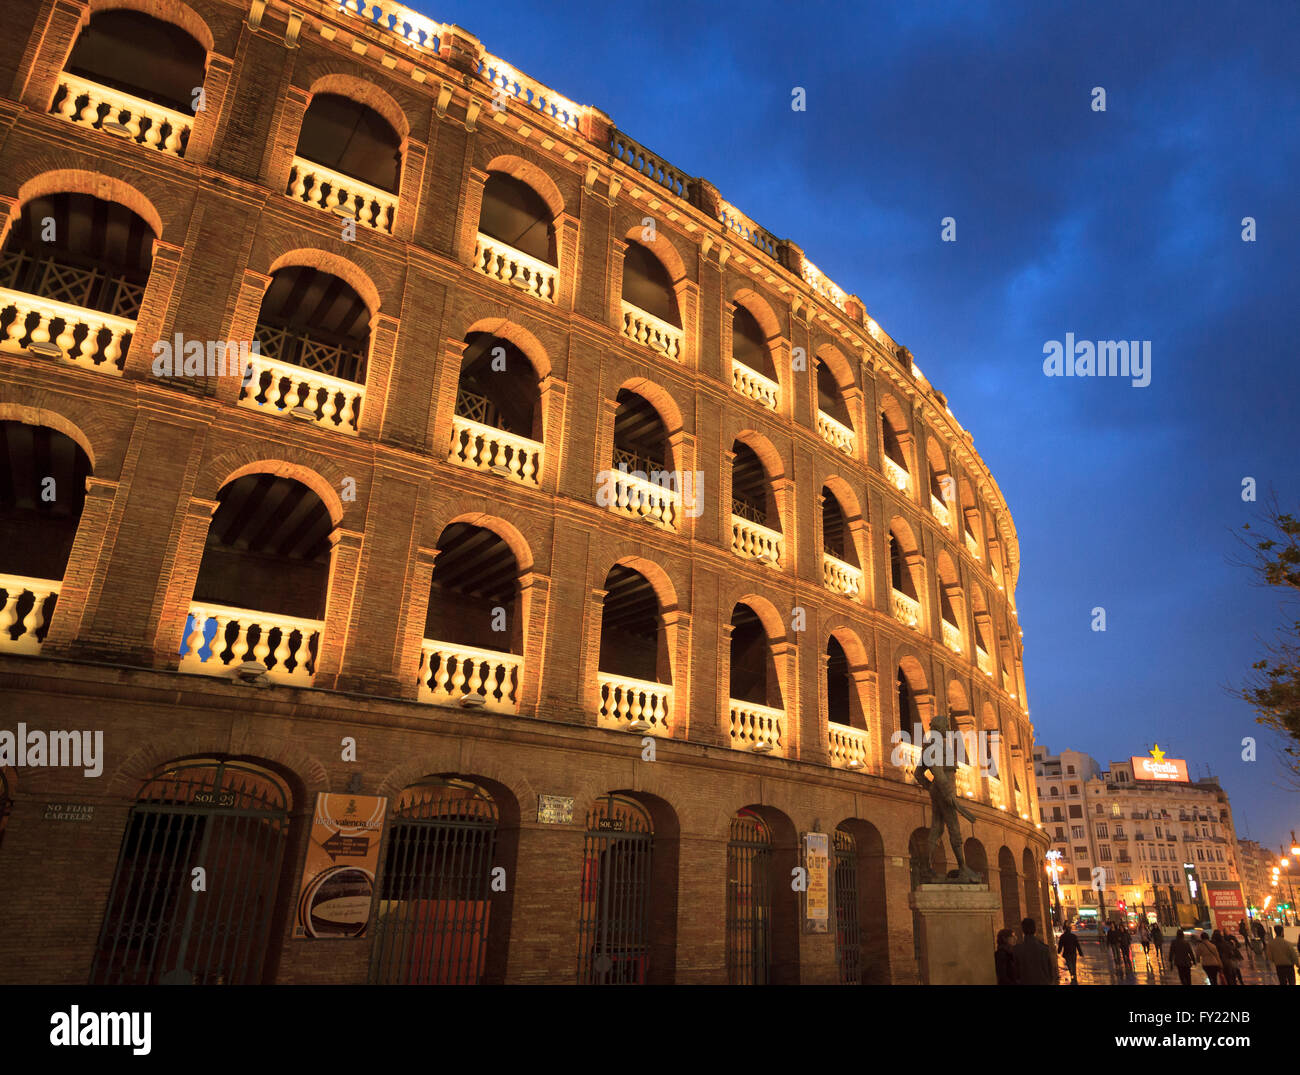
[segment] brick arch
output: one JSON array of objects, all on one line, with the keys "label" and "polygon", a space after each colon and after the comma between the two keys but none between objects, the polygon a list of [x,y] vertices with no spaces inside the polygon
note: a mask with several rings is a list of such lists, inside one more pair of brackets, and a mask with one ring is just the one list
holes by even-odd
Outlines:
[{"label": "brick arch", "polygon": [[480,511],[458,513],[444,522],[434,542],[435,546],[447,528],[457,523],[461,523],[488,530],[500,537],[511,551],[520,574],[532,570],[534,561],[530,546],[520,530],[501,516]]},{"label": "brick arch", "polygon": [[[606,557],[599,561],[591,581],[594,586],[600,586],[614,566],[622,566],[636,571],[646,578],[659,600],[661,613],[679,608],[679,590],[668,571],[657,562],[639,553],[645,547],[641,542],[628,541],[615,544],[612,557]],[[608,563],[602,573],[600,566],[606,559]]]},{"label": "brick arch", "polygon": [[656,226],[656,238],[654,242],[645,242],[642,238],[643,225],[639,221],[623,233],[624,242],[630,244],[634,243],[643,247],[663,265],[674,287],[687,278],[687,269],[684,259],[670,238],[667,231]]},{"label": "brick arch", "polygon": [[145,782],[166,766],[194,758],[210,757],[244,761],[266,768],[287,780],[294,796],[293,810],[310,809],[316,793],[330,791],[329,771],[318,758],[291,742],[271,739],[259,740],[255,730],[239,750],[230,750],[231,743],[198,745],[192,735],[180,731],[154,739],[130,753],[114,771],[107,784],[110,795],[120,799],[134,800]]},{"label": "brick arch", "polygon": [[745,308],[756,320],[769,341],[782,335],[780,323],[772,306],[761,294],[750,288],[741,288],[732,295],[732,302]]},{"label": "brick arch", "polygon": [[921,660],[913,653],[896,654],[896,670],[902,673],[909,686],[914,693],[929,692],[931,688]]},{"label": "brick arch", "polygon": [[512,344],[520,350],[531,364],[540,383],[552,374],[551,362],[546,349],[535,335],[522,325],[504,316],[478,317],[462,332],[458,330],[456,338],[463,339],[474,333],[482,333],[502,339]]},{"label": "brick arch", "polygon": [[753,450],[764,467],[769,482],[775,482],[785,477],[785,464],[780,454],[767,436],[751,428],[745,428],[737,432],[732,439],[741,441]]},{"label": "brick arch", "polygon": [[743,604],[748,606],[760,620],[764,629],[769,645],[775,645],[787,641],[787,628],[784,620],[772,601],[766,597],[751,591],[738,597],[727,606],[723,606],[727,611],[726,624],[730,622],[737,606]]},{"label": "brick arch", "polygon": [[86,13],[78,27],[78,37],[92,16],[113,10],[126,9],[137,11],[182,29],[201,45],[209,57],[214,49],[214,37],[206,21],[192,8],[180,0],[90,0]]},{"label": "brick arch", "polygon": [[879,398],[877,408],[889,421],[893,428],[895,435],[903,435],[910,432],[910,424],[907,419],[906,413],[897,399],[891,392],[884,392]]},{"label": "brick arch", "polygon": [[392,96],[374,84],[343,71],[318,75],[312,80],[308,88],[309,99],[307,103],[310,108],[310,98],[319,93],[328,93],[343,96],[371,108],[387,122],[396,134],[404,151],[411,132],[411,126],[404,109]]},{"label": "brick arch", "polygon": [[505,153],[493,157],[483,166],[483,170],[489,172],[499,172],[510,176],[529,186],[546,204],[552,215],[552,221],[565,212],[565,202],[559,188],[550,174],[537,164],[512,153]]},{"label": "brick arch", "polygon": [[[840,645],[848,660],[850,669],[869,668],[870,660],[866,646],[862,641],[857,628],[846,619],[828,626],[825,633],[827,642],[833,637]],[[822,649],[823,654],[826,648],[825,644]]]},{"label": "brick arch", "polygon": [[614,392],[614,399],[619,391],[626,390],[641,396],[654,407],[664,425],[667,436],[671,436],[681,431],[684,425],[681,411],[671,393],[659,383],[646,377],[632,377],[619,384]]},{"label": "brick arch", "polygon": [[[263,456],[258,446],[252,445],[233,450],[213,460],[204,467],[200,478],[195,487],[193,495],[202,499],[215,500],[221,489],[244,476],[259,473],[292,479],[304,485],[318,496],[328,511],[334,526],[341,524],[344,508],[337,486],[341,486],[343,474],[337,473],[333,485],[321,474],[325,469],[338,470],[335,462],[312,460],[322,468],[318,470],[311,465],[282,458],[278,459]],[[288,445],[280,449],[285,455],[298,454]],[[240,456],[249,457],[243,462],[239,462]]]},{"label": "brick arch", "polygon": [[379,312],[382,302],[379,291],[369,274],[355,262],[332,252],[317,248],[295,248],[281,253],[271,261],[266,270],[268,276],[282,269],[292,267],[307,267],[331,274],[341,279],[351,287],[366,305],[372,318]]},{"label": "brick arch", "polygon": [[0,421],[16,421],[29,425],[46,427],[67,436],[77,444],[87,456],[93,475],[96,465],[96,456],[91,440],[78,425],[57,411],[10,402],[0,401]]},{"label": "brick arch", "polygon": [[13,224],[19,217],[24,206],[38,197],[64,193],[88,194],[101,200],[119,204],[137,214],[152,230],[156,238],[163,238],[166,231],[162,217],[152,200],[134,186],[124,180],[101,172],[82,169],[52,169],[37,172],[19,186],[16,200],[5,222],[0,242],[6,239]]},{"label": "brick arch", "polygon": [[462,771],[459,740],[447,739],[435,744],[429,744],[424,752],[389,769],[376,787],[375,794],[387,797],[392,805],[403,790],[432,776],[446,776],[475,783],[487,790],[502,811],[502,822],[508,821],[511,815],[517,821],[520,809],[536,793],[514,774],[503,771],[504,765],[484,757],[476,758],[473,772]]},{"label": "brick arch", "polygon": [[835,496],[845,517],[845,522],[851,522],[860,518],[865,520],[865,516],[858,496],[851,485],[843,478],[836,474],[825,476],[822,483],[823,487],[829,489]]},{"label": "brick arch", "polygon": [[854,387],[856,383],[853,366],[840,350],[830,342],[819,344],[814,353],[815,357],[824,363],[831,372],[838,386],[842,390]]},{"label": "brick arch", "polygon": [[932,434],[926,436],[926,454],[929,465],[938,474],[948,473],[947,463],[938,437]]},{"label": "brick arch", "polygon": [[946,549],[939,549],[935,561],[935,571],[940,584],[957,584],[960,588],[960,577],[950,554]]}]

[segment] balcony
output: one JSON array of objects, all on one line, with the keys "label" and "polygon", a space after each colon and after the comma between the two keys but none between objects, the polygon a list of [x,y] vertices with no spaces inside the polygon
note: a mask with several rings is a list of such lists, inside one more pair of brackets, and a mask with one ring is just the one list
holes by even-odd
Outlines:
[{"label": "balcony", "polygon": [[941,621],[943,641],[946,646],[955,653],[960,654],[962,650],[961,633],[959,628],[949,622],[946,619]]},{"label": "balcony", "polygon": [[851,565],[828,553],[823,553],[822,559],[823,567],[823,580],[825,588],[834,593],[854,599],[858,598],[862,591],[863,574],[860,568]]},{"label": "balcony", "polygon": [[365,389],[364,385],[311,370],[261,354],[249,354],[243,386],[238,402],[239,406],[282,416],[289,415],[332,430],[357,436]]},{"label": "balcony", "polygon": [[829,756],[832,767],[859,771],[865,769],[869,755],[869,733],[864,730],[833,723],[829,723]]},{"label": "balcony", "polygon": [[766,408],[774,411],[778,409],[780,389],[779,384],[733,358],[732,363],[732,379],[733,389],[741,395],[756,402]]},{"label": "balcony", "polygon": [[676,531],[681,517],[681,499],[679,491],[657,482],[651,481],[621,469],[608,472],[613,484],[608,494],[609,499],[608,508],[617,514],[645,521],[669,531]]},{"label": "balcony", "polygon": [[936,519],[940,522],[944,529],[949,529],[951,525],[951,515],[947,506],[942,500],[932,494],[931,497],[931,507],[932,513]]},{"label": "balcony", "polygon": [[627,301],[622,299],[622,333],[626,338],[655,350],[671,360],[679,362],[683,360],[684,331],[652,315]]},{"label": "balcony", "polygon": [[53,111],[64,119],[87,128],[100,130],[122,139],[183,158],[192,127],[193,117],[65,72],[59,76],[59,86]]},{"label": "balcony", "polygon": [[891,607],[894,618],[910,628],[919,629],[921,611],[919,602],[895,588],[891,591]]},{"label": "balcony", "polygon": [[244,661],[259,661],[266,667],[269,680],[274,683],[303,687],[311,687],[323,622],[233,607],[191,603],[179,669],[183,672],[232,677]]},{"label": "balcony", "polygon": [[638,732],[668,737],[672,734],[668,724],[671,712],[672,698],[671,685],[603,673],[598,673],[601,699],[598,726],[613,730]]},{"label": "balcony", "polygon": [[302,158],[294,156],[286,194],[313,207],[359,223],[374,230],[391,234],[398,202],[396,195]]},{"label": "balcony", "polygon": [[473,267],[478,273],[513,287],[539,300],[555,304],[558,290],[558,271],[556,267],[522,252],[506,243],[480,232],[477,233]]},{"label": "balcony", "polygon": [[527,485],[538,486],[544,459],[544,446],[540,443],[454,414],[451,442],[448,457],[452,463],[472,469],[488,472]]},{"label": "balcony", "polygon": [[882,466],[886,479],[901,492],[906,493],[910,490],[910,476],[905,468],[886,455],[882,455]]},{"label": "balcony", "polygon": [[759,753],[769,753],[775,756],[784,756],[785,746],[782,735],[785,711],[734,699],[729,699],[730,737],[733,748]]},{"label": "balcony", "polygon": [[418,697],[421,702],[483,709],[494,712],[514,714],[518,712],[518,697],[523,657],[510,653],[483,649],[447,642],[426,639],[422,642]]},{"label": "balcony", "polygon": [[976,663],[980,671],[990,678],[993,676],[993,666],[991,657],[978,643],[976,646]]},{"label": "balcony", "polygon": [[819,409],[817,413],[817,430],[824,440],[834,448],[851,457],[854,453],[854,434],[852,430],[827,414]]},{"label": "balcony", "polygon": [[731,546],[733,553],[741,558],[755,560],[770,566],[780,566],[784,536],[779,532],[745,518],[733,512],[731,517],[732,527],[732,541]]},{"label": "balcony", "polygon": [[[121,376],[126,351],[135,328],[134,320],[49,299],[33,294],[0,288],[0,312],[13,308],[15,315],[6,330],[6,339],[0,343],[0,351],[19,353],[28,351],[112,376]],[[27,325],[34,315],[36,320],[29,330]],[[58,331],[52,341],[51,334],[57,325]]]},{"label": "balcony", "polygon": [[920,744],[910,743],[899,743],[891,749],[891,762],[897,758],[902,776],[906,782],[916,784],[915,768],[921,764],[922,750]]},{"label": "balcony", "polygon": [[996,808],[1000,810],[1007,810],[1007,805],[1006,794],[1004,786],[1000,778],[992,776],[986,777],[989,790],[990,803]]},{"label": "balcony", "polygon": [[[3,604],[0,608],[0,653],[39,655],[61,585],[58,581],[0,574],[0,589],[4,594]],[[20,616],[20,608],[26,609]]]}]

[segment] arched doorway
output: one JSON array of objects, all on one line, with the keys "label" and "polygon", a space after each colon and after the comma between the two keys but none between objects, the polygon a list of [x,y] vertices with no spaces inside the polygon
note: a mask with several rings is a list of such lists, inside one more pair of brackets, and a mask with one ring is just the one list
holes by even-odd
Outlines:
[{"label": "arched doorway", "polygon": [[747,808],[739,811],[730,820],[728,845],[726,958],[729,985],[769,984],[771,978],[772,954],[772,884],[773,840],[770,828],[758,814]]},{"label": "arched doorway", "polygon": [[144,785],[129,815],[92,968],[91,984],[265,984],[274,961],[272,919],[280,882],[292,799],[287,783],[267,769],[239,760],[201,758],[170,763]]},{"label": "arched doorway", "polygon": [[609,793],[599,798],[588,813],[584,849],[578,945],[578,983],[583,985],[646,984],[650,955],[649,919],[654,831],[650,813],[637,801]]},{"label": "arched doorway", "polygon": [[1021,917],[1019,904],[1018,883],[1016,868],[1012,853],[1005,845],[1000,848],[998,858],[1004,927],[1014,929],[1019,933]]}]

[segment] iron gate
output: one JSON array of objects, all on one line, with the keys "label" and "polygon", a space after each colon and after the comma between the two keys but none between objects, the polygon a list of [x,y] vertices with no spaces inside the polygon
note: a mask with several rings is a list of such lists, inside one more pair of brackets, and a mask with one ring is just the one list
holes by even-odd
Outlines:
[{"label": "iron gate", "polygon": [[499,818],[498,806],[484,789],[465,781],[439,777],[404,790],[390,825],[378,895],[370,981],[381,984],[480,984],[483,978],[489,932],[491,880]]},{"label": "iron gate", "polygon": [[840,984],[861,984],[862,974],[861,925],[859,915],[858,888],[858,862],[855,840],[851,834],[837,828],[834,833],[834,865],[836,945]]},{"label": "iron gate", "polygon": [[729,983],[733,985],[766,984],[770,981],[771,949],[771,889],[772,841],[769,828],[761,818],[747,810],[742,810],[731,819],[728,848],[726,957]]},{"label": "iron gate", "polygon": [[[173,764],[146,783],[129,815],[91,972],[91,984],[261,984],[264,974],[271,921],[287,835],[290,795],[282,780],[265,770],[241,763],[205,759]],[[203,868],[205,890],[194,892],[195,868]]]},{"label": "iron gate", "polygon": [[602,985],[645,984],[649,959],[648,916],[653,837],[653,825],[642,805],[620,796],[606,795],[597,800],[588,815],[584,851],[578,946],[578,984]]}]

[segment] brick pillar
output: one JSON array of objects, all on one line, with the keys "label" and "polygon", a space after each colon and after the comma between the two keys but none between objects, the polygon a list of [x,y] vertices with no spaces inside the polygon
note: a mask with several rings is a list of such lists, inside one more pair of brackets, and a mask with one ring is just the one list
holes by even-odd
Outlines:
[{"label": "brick pillar", "polygon": [[[623,325],[622,300],[624,260],[628,242],[611,234],[605,260],[606,271],[608,283],[607,304],[607,322],[613,329],[616,334],[621,334]],[[687,361],[687,356],[683,355],[683,361]]]},{"label": "brick pillar", "polygon": [[730,610],[718,607],[717,614],[720,619],[718,634],[719,640],[718,650],[717,675],[715,682],[715,698],[711,700],[711,705],[702,711],[706,716],[711,708],[714,715],[713,724],[716,730],[718,745],[732,748],[730,706],[730,682],[732,637],[734,628],[730,621]]},{"label": "brick pillar", "polygon": [[696,533],[696,519],[702,513],[707,492],[704,488],[705,476],[696,473],[696,441],[694,436],[679,429],[668,436],[668,448],[672,465],[677,471],[676,479],[682,511],[678,521],[677,532],[684,540],[692,540]]},{"label": "brick pillar", "polygon": [[[798,662],[798,646],[789,640],[770,644],[771,652],[781,686],[782,704],[785,714],[783,723],[784,757],[791,759],[804,759],[803,751],[807,745],[803,724],[805,709],[801,695],[802,685]],[[823,748],[823,760],[825,760],[825,748]],[[816,652],[807,647],[814,656]],[[815,719],[815,713],[808,718]]]},{"label": "brick pillar", "polygon": [[348,628],[356,595],[363,540],[361,533],[336,528],[329,537],[332,546],[326,609],[313,682],[314,686],[326,689],[334,689],[348,641]]},{"label": "brick pillar", "polygon": [[265,181],[274,193],[284,193],[288,188],[289,178],[303,119],[311,97],[307,90],[296,86],[289,86],[279,103],[265,160]]},{"label": "brick pillar", "polygon": [[671,679],[673,690],[673,699],[670,717],[670,736],[678,740],[691,738],[691,718],[690,691],[692,679],[691,672],[691,615],[677,607],[663,610],[662,619],[665,633],[666,647],[671,659]]},{"label": "brick pillar", "polygon": [[678,887],[678,907],[690,911],[679,915],[677,933],[676,984],[723,985],[727,983],[726,951],[727,881],[727,826],[730,818],[720,818],[721,833],[682,832],[679,840]]},{"label": "brick pillar", "polygon": [[890,984],[922,984],[916,958],[914,930],[914,913],[909,904],[911,886],[910,849],[904,847],[903,854],[890,855],[888,848],[884,859],[886,919],[891,925],[889,930],[888,951]]},{"label": "brick pillar", "polygon": [[780,521],[780,528],[784,536],[781,569],[793,577],[798,575],[801,561],[800,536],[796,506],[796,492],[795,481],[788,475],[772,481],[773,493],[776,503]]},{"label": "brick pillar", "polygon": [[534,571],[524,572],[520,579],[520,611],[523,627],[523,654],[524,660],[519,695],[519,710],[521,715],[535,715],[541,696],[543,662],[545,657],[547,632],[550,624],[549,614],[551,579]]},{"label": "brick pillar", "polygon": [[[577,972],[578,918],[583,870],[584,828],[575,810],[575,821],[567,825],[542,824],[532,820],[521,821],[514,877],[506,880],[515,889],[506,980],[507,984],[574,984]],[[535,799],[521,804],[527,819],[529,807],[536,818]],[[558,777],[559,785],[567,786],[566,777]]]},{"label": "brick pillar", "polygon": [[868,734],[866,738],[867,746],[866,771],[882,775],[887,769],[888,757],[881,758],[880,730],[884,722],[879,702],[879,678],[876,672],[866,668],[850,668],[850,678],[862,709],[862,715]]},{"label": "brick pillar", "polygon": [[152,365],[154,358],[152,350],[155,343],[167,337],[172,319],[173,296],[178,283],[184,251],[182,247],[155,238],[153,245],[152,264],[123,371],[124,377],[154,380]]},{"label": "brick pillar", "polygon": [[464,340],[448,338],[444,342],[443,356],[437,367],[434,390],[434,408],[429,420],[429,442],[427,450],[438,460],[447,460],[453,429],[453,419],[460,376],[466,344]]},{"label": "brick pillar", "polygon": [[389,394],[394,381],[396,347],[401,325],[399,318],[381,313],[373,313],[370,322],[370,348],[366,366],[365,395],[359,430],[363,437],[376,438],[380,436],[389,404]]},{"label": "brick pillar", "polygon": [[417,215],[422,203],[425,172],[428,149],[424,143],[408,138],[401,151],[402,163],[398,188],[398,201],[392,234],[395,239],[405,242],[412,241],[417,224]]},{"label": "brick pillar", "polygon": [[548,375],[541,382],[539,392],[539,404],[542,416],[545,451],[543,470],[540,476],[540,486],[545,491],[554,492],[558,489],[565,443],[565,406],[568,384],[553,375]]},{"label": "brick pillar", "polygon": [[706,519],[705,534],[706,538],[711,533],[716,535],[715,539],[722,550],[729,552],[732,544],[732,504],[734,463],[736,456],[735,451],[728,447],[721,452],[721,464],[718,470],[720,487],[716,508],[718,514],[716,520]]},{"label": "brick pillar", "polygon": [[854,460],[865,464],[867,460],[867,435],[868,425],[866,419],[864,394],[856,384],[841,390],[842,398],[850,419],[850,424],[854,432],[854,440],[853,451],[850,457]]},{"label": "brick pillar", "polygon": [[210,52],[203,86],[205,102],[204,110],[196,114],[185,152],[185,159],[196,164],[206,163],[211,155],[219,129],[228,125],[229,117],[226,112],[233,69],[232,58]]},{"label": "brick pillar", "polygon": [[[618,406],[617,399],[610,397],[600,398],[596,417],[596,431],[594,464],[592,478],[591,493],[584,487],[580,487],[580,495],[591,495],[603,487],[597,476],[603,471],[616,469],[613,455],[615,418]],[[612,485],[605,492],[612,495]]]},{"label": "brick pillar", "polygon": [[[399,628],[399,661],[399,671],[398,696],[414,701],[418,696],[421,679],[427,672],[422,663],[421,643],[424,639],[433,569],[440,550],[435,548],[417,547],[408,574],[403,600]],[[408,677],[407,668],[412,672]]]},{"label": "brick pillar", "polygon": [[581,723],[591,726],[597,726],[600,706],[600,690],[598,680],[602,630],[603,602],[609,591],[602,588],[593,588],[588,591],[581,623],[581,647],[577,664],[577,697],[581,712]]},{"label": "brick pillar", "polygon": [[481,215],[484,188],[489,176],[489,172],[477,167],[469,167],[459,203],[459,218],[454,239],[453,255],[456,261],[468,266],[473,264]]},{"label": "brick pillar", "polygon": [[80,30],[89,18],[89,3],[84,0],[55,0],[43,5],[41,14],[37,18],[26,50],[12,84],[11,97],[20,101],[37,113],[46,113],[52,104],[59,77]]},{"label": "brick pillar", "polygon": [[558,215],[553,223],[555,228],[558,269],[558,286],[555,301],[558,308],[566,312],[574,310],[577,291],[577,277],[579,242],[579,225],[577,219],[566,211]]},{"label": "brick pillar", "polygon": [[[700,329],[699,320],[700,298],[698,285],[683,278],[674,284],[679,315],[682,322],[683,338],[683,353],[680,360],[688,369],[695,369],[698,364],[700,349]],[[620,274],[620,298],[621,296],[621,272]]]},{"label": "brick pillar", "polygon": [[86,480],[86,496],[49,629],[41,650],[43,655],[57,657],[67,654],[80,633],[88,596],[93,586],[102,583],[102,576],[107,567],[110,549],[104,548],[120,483],[90,476]]},{"label": "brick pillar", "polygon": [[847,526],[849,542],[857,554],[862,575],[862,591],[857,600],[870,608],[875,607],[875,581],[872,531],[870,525],[860,515],[848,520]]},{"label": "brick pillar", "polygon": [[191,496],[182,520],[173,565],[163,592],[161,611],[154,640],[154,661],[157,667],[176,669],[181,659],[179,650],[186,637],[186,624],[211,522],[220,502]]},{"label": "brick pillar", "polygon": [[928,632],[932,634],[934,628],[932,610],[934,602],[930,599],[928,574],[925,569],[924,557],[920,551],[903,554],[904,565],[911,575],[920,603],[920,621],[918,628],[923,637]]},{"label": "brick pillar", "polygon": [[[271,282],[272,276],[246,268],[242,274],[234,311],[230,326],[228,340],[235,342],[246,340],[252,345],[263,298]],[[242,386],[242,376],[217,378],[215,394],[218,401],[233,406],[238,400]],[[363,406],[363,421],[366,414]]]}]

